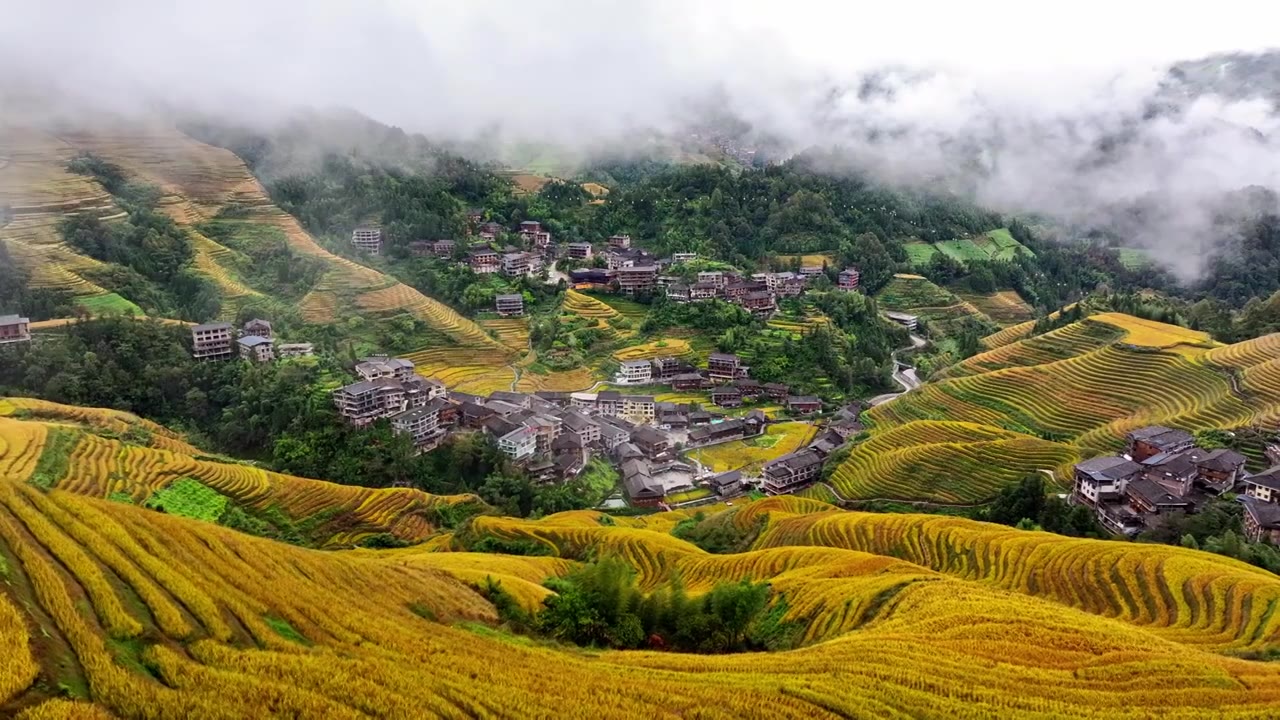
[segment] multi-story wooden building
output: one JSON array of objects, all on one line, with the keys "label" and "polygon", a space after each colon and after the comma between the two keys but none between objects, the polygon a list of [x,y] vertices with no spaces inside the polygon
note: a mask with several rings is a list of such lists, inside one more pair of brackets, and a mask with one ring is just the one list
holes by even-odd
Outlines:
[{"label": "multi-story wooden building", "polygon": [[708,359],[708,374],[714,380],[731,380],[748,375],[748,369],[737,355],[725,353],[711,353]]},{"label": "multi-story wooden building", "polygon": [[523,295],[519,294],[500,294],[495,297],[495,309],[498,314],[503,317],[523,316]]},{"label": "multi-story wooden building", "polygon": [[797,452],[782,456],[766,464],[763,469],[763,490],[770,495],[776,495],[788,493],[801,489],[819,478],[823,463],[823,456],[814,450],[806,448]]},{"label": "multi-story wooden building", "polygon": [[617,282],[621,293],[628,295],[634,295],[652,293],[655,288],[658,271],[657,267],[652,265],[633,265],[635,266],[620,268],[617,272]]},{"label": "multi-story wooden building", "polygon": [[381,228],[370,226],[361,226],[352,231],[351,244],[357,249],[371,255],[381,255],[383,237]]},{"label": "multi-story wooden building", "polygon": [[499,256],[497,252],[489,248],[481,248],[472,250],[468,252],[468,265],[473,272],[479,274],[493,274],[498,272],[501,267]]},{"label": "multi-story wooden building", "polygon": [[1127,436],[1128,448],[1128,454],[1133,461],[1140,462],[1161,453],[1177,453],[1191,448],[1195,442],[1194,437],[1188,432],[1160,426],[1149,426],[1130,432]]},{"label": "multi-story wooden building", "polygon": [[237,344],[240,357],[251,361],[261,363],[270,362],[275,359],[274,344],[269,338],[253,335],[248,335],[238,339]]},{"label": "multi-story wooden building", "polygon": [[0,345],[13,343],[30,342],[31,338],[30,331],[30,319],[13,314],[0,316]]},{"label": "multi-story wooden building", "polygon": [[193,357],[198,360],[223,360],[230,359],[236,356],[236,351],[234,347],[234,335],[231,324],[223,322],[196,325],[192,327],[193,349]]},{"label": "multi-story wooden building", "polygon": [[258,336],[269,340],[274,339],[273,329],[271,323],[267,320],[255,318],[245,323],[242,327],[242,336]]}]

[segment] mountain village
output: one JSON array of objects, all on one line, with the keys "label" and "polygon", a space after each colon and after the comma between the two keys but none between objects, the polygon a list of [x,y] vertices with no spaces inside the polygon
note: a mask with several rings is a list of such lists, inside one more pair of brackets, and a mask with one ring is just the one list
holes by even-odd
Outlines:
[{"label": "mountain village", "polygon": [[[749,493],[788,494],[819,483],[825,460],[862,430],[861,403],[828,409],[819,397],[793,395],[785,384],[758,382],[739,356],[713,351],[702,368],[675,357],[622,361],[610,386],[574,392],[494,392],[484,397],[447,389],[439,380],[419,375],[410,360],[383,356],[366,357],[352,368],[358,379],[333,391],[333,401],[342,420],[358,428],[386,418],[394,432],[410,436],[419,452],[431,451],[455,433],[483,433],[509,458],[539,483],[561,483],[578,476],[595,457],[617,469],[626,501],[633,506],[667,508],[713,502]],[[1133,537],[1171,513],[1193,513],[1210,498],[1240,491],[1249,539],[1280,541],[1280,442],[1267,449],[1272,468],[1252,475],[1245,472],[1245,457],[1229,449],[1203,450],[1186,431],[1153,425],[1130,432],[1124,454],[1091,459],[1075,465],[1070,501],[1093,508],[1102,527],[1117,535]],[[515,232],[527,249],[493,246],[506,229],[495,223],[480,223],[479,211],[468,213],[476,238],[473,245],[450,240],[414,243],[413,252],[457,260],[479,274],[499,273],[509,277],[537,274],[558,261],[594,262],[602,267],[573,268],[567,273],[575,289],[635,296],[661,293],[678,304],[718,299],[739,305],[761,318],[776,312],[778,298],[801,296],[810,282],[825,272],[821,266],[801,266],[797,272],[756,273],[747,278],[728,270],[699,271],[693,284],[665,272],[697,258],[691,252],[660,259],[632,246],[629,235],[610,236],[599,250],[591,243],[556,245],[538,221],[523,221]],[[755,467],[713,472],[690,457],[690,450],[761,437],[776,420],[743,404],[762,400],[779,403],[789,417],[809,419],[816,431],[806,446]],[[199,359],[265,362],[313,354],[310,343],[276,344],[269,321],[254,319],[237,329],[224,322],[192,327],[193,356]],[[659,401],[635,389],[659,384],[677,391],[705,391],[710,405]],[[352,232],[352,247],[369,254],[381,253],[381,230],[363,226]],[[498,294],[493,309],[500,318],[524,315],[524,298],[518,294]],[[0,343],[29,338],[24,318],[0,317]],[[859,271],[851,266],[839,272],[837,291],[858,290]],[[914,331],[918,319],[910,314],[886,312],[885,317]]]}]

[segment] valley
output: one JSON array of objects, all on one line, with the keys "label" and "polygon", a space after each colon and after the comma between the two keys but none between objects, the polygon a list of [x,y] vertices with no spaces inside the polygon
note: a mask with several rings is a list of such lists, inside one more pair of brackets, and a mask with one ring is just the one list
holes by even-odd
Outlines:
[{"label": "valley", "polygon": [[[1279,496],[1265,493],[1280,459],[1280,294],[1231,305],[1206,291],[1179,290],[1103,243],[1054,244],[1015,216],[820,172],[803,157],[768,167],[688,162],[631,174],[587,168],[569,179],[475,162],[398,129],[365,127],[396,163],[354,146],[281,176],[296,147],[283,135],[243,137],[219,127],[121,122],[85,129],[4,126],[0,138],[0,652],[0,714],[33,720],[62,717],[637,717],[1268,717],[1280,695]],[[1099,463],[1128,473],[1103,490],[1088,485]],[[1173,436],[1178,448],[1140,458],[1142,442]]]}]

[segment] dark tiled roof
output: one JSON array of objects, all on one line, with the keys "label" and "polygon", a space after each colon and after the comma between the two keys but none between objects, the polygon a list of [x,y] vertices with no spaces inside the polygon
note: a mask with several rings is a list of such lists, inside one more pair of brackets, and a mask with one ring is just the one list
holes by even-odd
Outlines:
[{"label": "dark tiled roof", "polygon": [[1227,449],[1217,449],[1202,457],[1197,463],[1198,467],[1220,472],[1229,472],[1241,468],[1246,461],[1245,456],[1233,450]]},{"label": "dark tiled roof", "polygon": [[811,450],[806,449],[780,457],[766,464],[764,468],[766,472],[771,468],[785,467],[792,470],[801,470],[816,464],[820,464],[824,461],[819,454]]},{"label": "dark tiled roof", "polygon": [[1280,491],[1280,464],[1262,472],[1244,478],[1245,482]]},{"label": "dark tiled roof", "polygon": [[1131,431],[1128,435],[1129,439],[1145,441],[1147,439],[1170,431],[1170,428],[1162,426],[1149,426]]},{"label": "dark tiled roof", "polygon": [[1130,477],[1143,469],[1141,465],[1117,456],[1104,456],[1080,463],[1075,466],[1077,471],[1086,475],[1098,482],[1113,482],[1120,479]]},{"label": "dark tiled roof", "polygon": [[641,442],[652,445],[668,442],[669,438],[663,433],[651,427],[646,426],[642,426],[635,431],[632,435],[633,441]]},{"label": "dark tiled roof", "polygon": [[1243,502],[1246,511],[1261,528],[1269,530],[1280,529],[1280,505],[1273,503],[1268,503],[1245,496]]},{"label": "dark tiled roof", "polygon": [[1153,505],[1187,504],[1192,502],[1188,499],[1179,497],[1168,492],[1166,488],[1148,479],[1140,478],[1129,483],[1126,490],[1130,495],[1143,500]]}]

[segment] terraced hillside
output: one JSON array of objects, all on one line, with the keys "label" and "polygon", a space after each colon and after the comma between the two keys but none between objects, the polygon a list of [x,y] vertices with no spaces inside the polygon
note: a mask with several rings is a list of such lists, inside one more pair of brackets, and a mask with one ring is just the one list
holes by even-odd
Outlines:
[{"label": "terraced hillside", "polygon": [[[758,535],[747,552],[714,556],[668,534],[686,512],[604,522],[593,512],[564,513],[538,521],[478,517],[469,533],[536,543],[553,557],[519,557],[451,552],[448,534],[414,549],[318,552],[243,535],[206,523],[0,478],[0,547],[7,579],[0,591],[0,713],[29,717],[276,717],[673,716],[801,718],[865,716],[1035,718],[1127,718],[1139,713],[1174,718],[1267,716],[1280,694],[1280,666],[1230,657],[1231,653],[1274,649],[1280,641],[1280,619],[1268,610],[1280,597],[1280,579],[1262,571],[1198,551],[1066,538],[940,517],[843,513],[818,502],[782,497],[735,508],[700,521]],[[794,629],[794,652],[696,656],[650,651],[589,652],[527,641],[492,628],[498,613],[473,587],[495,579],[522,605],[533,610],[550,591],[539,584],[597,553],[619,556],[635,568],[641,589],[654,589],[678,572],[690,594],[747,578],[769,581],[774,596],[772,621]]]},{"label": "terraced hillside", "polygon": [[1034,311],[1015,290],[1006,290],[984,295],[969,293],[960,293],[959,297],[973,306],[981,313],[999,325],[1003,328],[1022,323],[1034,319]]},{"label": "terraced hillside", "polygon": [[[851,497],[885,497],[953,502],[974,502],[989,498],[1003,485],[1036,470],[1054,471],[1064,479],[1072,462],[1116,450],[1129,430],[1153,423],[1193,430],[1258,426],[1268,430],[1280,427],[1280,365],[1271,354],[1280,338],[1272,336],[1221,348],[1203,333],[1114,313],[1106,313],[979,354],[943,372],[942,378],[866,413],[873,439],[857,449],[833,477],[837,489]],[[940,420],[960,424],[974,436],[932,439]]]},{"label": "terraced hillside", "polygon": [[[233,504],[260,522],[271,524],[282,532],[299,532],[299,539],[323,546],[348,546],[370,535],[388,533],[406,540],[423,540],[433,529],[432,520],[439,506],[475,500],[472,496],[434,497],[409,488],[380,490],[343,486],[265,471],[252,465],[219,461],[204,455],[171,431],[118,411],[76,408],[21,398],[0,399],[0,476],[14,482],[27,482],[43,488],[70,491],[81,495],[141,504],[153,502],[180,483],[193,490],[191,480],[215,492],[207,496],[210,502]],[[128,430],[146,431],[140,436]]]},{"label": "terraced hillside", "polygon": [[68,160],[89,151],[121,167],[133,178],[161,189],[160,209],[194,233],[196,269],[216,282],[224,301],[224,312],[232,313],[242,300],[271,294],[272,288],[250,286],[227,264],[234,251],[197,232],[194,227],[232,208],[244,223],[277,229],[294,252],[320,260],[326,268],[322,276],[299,306],[306,321],[318,323],[340,322],[355,314],[375,319],[406,315],[421,321],[456,345],[507,355],[513,350],[446,306],[377,271],[326,251],[291,217],[270,203],[263,189],[240,159],[229,151],[203,144],[169,126],[121,124],[87,132],[61,131],[54,133],[23,127],[0,127],[0,155],[11,159],[0,171],[0,205],[11,207],[12,221],[0,228],[0,241],[33,274],[33,285],[65,289],[84,299],[86,306],[99,305],[112,295],[83,276],[102,264],[62,244],[57,231],[58,221],[68,213],[92,212],[108,218],[120,214],[109,196],[95,180],[66,171]]},{"label": "terraced hillside", "polygon": [[[1036,324],[1036,320],[1029,320],[1006,327],[997,332],[982,338],[981,342],[982,346],[988,349],[995,349],[1026,338],[1032,334]],[[1060,317],[1062,311],[1056,311],[1048,315],[1049,319],[1055,320]],[[1075,304],[1070,304],[1066,309],[1074,309]]]},{"label": "terraced hillside", "polygon": [[910,274],[897,274],[875,297],[883,309],[908,313],[916,315],[925,321],[934,335],[939,339],[953,335],[967,319],[995,328],[996,324],[972,304],[958,297],[949,291],[931,282],[922,276]]},{"label": "terraced hillside", "polygon": [[971,237],[930,243],[919,240],[907,241],[904,245],[912,265],[917,268],[925,268],[936,254],[944,254],[959,262],[998,260],[1011,260],[1020,255],[1035,255],[1031,250],[1014,239],[1007,229],[1001,228]]}]

